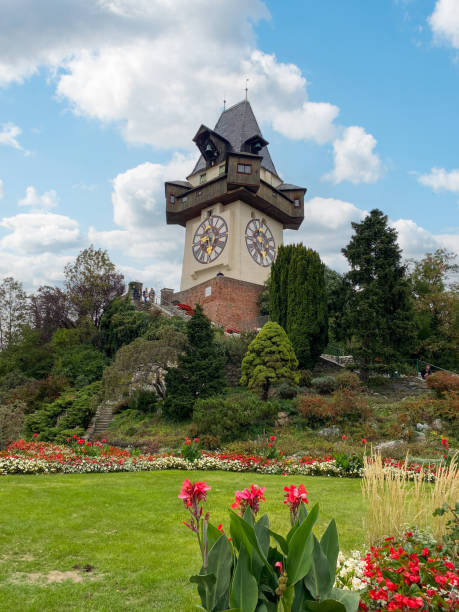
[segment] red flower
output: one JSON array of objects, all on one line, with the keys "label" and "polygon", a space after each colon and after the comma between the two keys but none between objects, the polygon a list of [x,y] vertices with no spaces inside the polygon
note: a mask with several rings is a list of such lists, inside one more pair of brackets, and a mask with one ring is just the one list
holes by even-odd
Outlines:
[{"label": "red flower", "polygon": [[269,441],[268,446],[269,448],[273,448],[273,444],[270,442]]},{"label": "red flower", "polygon": [[246,488],[242,491],[236,491],[235,496],[235,501],[232,505],[232,508],[236,509],[240,509],[240,513],[244,514],[245,508],[250,507],[254,517],[259,509],[259,505],[261,501],[265,501],[264,492],[266,487],[259,487],[255,484],[250,485],[250,489]]},{"label": "red flower", "polygon": [[75,434],[71,437],[73,437],[73,439],[77,439],[79,437]]},{"label": "red flower", "polygon": [[283,487],[285,492],[284,500],[284,504],[289,505],[290,509],[290,516],[292,525],[294,524],[296,519],[299,507],[303,503],[308,503],[307,492],[303,484],[301,484],[297,487],[293,485]]},{"label": "red flower", "polygon": [[38,433],[33,433],[33,437],[35,438],[38,437]]},{"label": "red flower", "polygon": [[344,434],[340,437],[342,437],[342,440],[346,440],[347,438],[348,437]]},{"label": "red flower", "polygon": [[271,435],[269,439],[270,439],[271,442],[274,442],[276,440],[276,436],[272,435]]},{"label": "red flower", "polygon": [[85,440],[82,439],[78,439],[77,442],[80,446],[81,445],[85,444]]},{"label": "red flower", "polygon": [[179,499],[183,499],[185,507],[189,508],[193,505],[197,505],[200,501],[206,501],[207,491],[211,489],[205,482],[200,482],[192,483],[186,478],[182,485],[182,487],[178,496]]},{"label": "red flower", "polygon": [[362,444],[366,445],[367,441],[366,438],[362,438],[361,440]]},{"label": "red flower", "polygon": [[278,561],[274,564],[274,567],[279,567],[280,574],[284,573],[283,572],[283,566],[282,562]]},{"label": "red flower", "polygon": [[194,438],[194,443],[199,443],[199,438],[197,437]]}]

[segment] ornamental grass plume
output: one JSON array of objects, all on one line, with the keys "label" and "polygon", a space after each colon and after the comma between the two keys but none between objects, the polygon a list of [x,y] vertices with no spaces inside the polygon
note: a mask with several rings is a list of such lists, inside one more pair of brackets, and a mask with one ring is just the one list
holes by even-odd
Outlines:
[{"label": "ornamental grass plume", "polygon": [[[373,546],[388,536],[402,537],[407,527],[417,525],[421,528],[432,530],[437,541],[441,541],[446,529],[446,517],[433,519],[434,510],[445,503],[453,506],[459,497],[459,467],[458,462],[459,452],[453,456],[449,466],[439,466],[436,471],[434,483],[429,482],[429,472],[421,465],[414,477],[407,469],[396,469],[384,463],[381,455],[364,456],[364,473],[362,481],[362,491],[367,507],[365,526],[369,543]],[[408,456],[403,463],[408,466]]]}]

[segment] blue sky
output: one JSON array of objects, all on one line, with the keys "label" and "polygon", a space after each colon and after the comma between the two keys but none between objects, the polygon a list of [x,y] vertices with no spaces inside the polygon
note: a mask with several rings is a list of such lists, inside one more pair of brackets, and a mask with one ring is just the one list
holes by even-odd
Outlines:
[{"label": "blue sky", "polygon": [[383,209],[398,232],[405,258],[417,258],[441,246],[459,252],[459,0],[312,1],[210,0],[41,0],[39,11],[34,0],[0,1],[0,278],[11,274],[30,288],[62,282],[64,265],[89,243],[106,249],[128,279],[141,279],[148,287],[178,286],[183,250],[184,228],[165,225],[163,183],[165,179],[184,178],[192,168],[197,153],[191,140],[200,124],[214,125],[225,98],[229,106],[243,98],[246,77],[251,102],[277,168],[284,180],[308,187],[305,220],[299,232],[285,232],[286,242],[301,241],[317,250],[328,265],[342,272],[347,266],[339,250],[349,242],[352,221],[359,221],[372,207]]}]

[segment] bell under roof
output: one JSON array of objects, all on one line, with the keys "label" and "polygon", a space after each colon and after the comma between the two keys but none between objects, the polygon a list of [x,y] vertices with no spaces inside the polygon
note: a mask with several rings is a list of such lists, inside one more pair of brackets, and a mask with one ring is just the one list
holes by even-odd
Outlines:
[{"label": "bell under roof", "polygon": [[[262,137],[262,134],[250,104],[246,99],[237,104],[224,111],[223,111],[214,128],[214,132],[227,140],[230,144],[229,152],[240,153],[243,145],[247,140],[256,136]],[[262,157],[261,166],[267,170],[278,176],[267,146],[263,146],[258,155]],[[202,154],[191,174],[193,174],[206,169],[206,163]]]}]

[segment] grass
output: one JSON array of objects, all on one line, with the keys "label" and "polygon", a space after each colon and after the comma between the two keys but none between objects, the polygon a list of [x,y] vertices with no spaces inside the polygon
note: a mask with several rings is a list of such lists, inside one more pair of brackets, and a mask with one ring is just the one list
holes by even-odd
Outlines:
[{"label": "grass", "polygon": [[[147,473],[64,475],[12,476],[0,478],[0,610],[9,612],[94,610],[112,612],[130,610],[160,610],[166,612],[184,612],[192,609],[197,600],[194,586],[189,583],[189,576],[199,571],[200,561],[195,536],[182,525],[186,515],[182,503],[176,498],[185,476],[193,480],[205,480],[212,486],[206,507],[211,513],[211,522],[229,527],[228,512],[235,490],[255,482],[266,487],[264,510],[269,512],[273,528],[284,534],[288,528],[288,512],[282,501],[284,485],[301,480],[289,477],[215,472],[192,472],[169,471]],[[342,550],[362,549],[364,538],[362,522],[364,511],[359,479],[301,478],[309,493],[310,504],[320,501],[321,513],[316,533],[321,534],[331,518],[336,517]],[[73,572],[83,581],[45,582],[52,571]],[[94,566],[91,573],[71,569],[77,564]],[[33,577],[38,573],[45,577]]]}]

